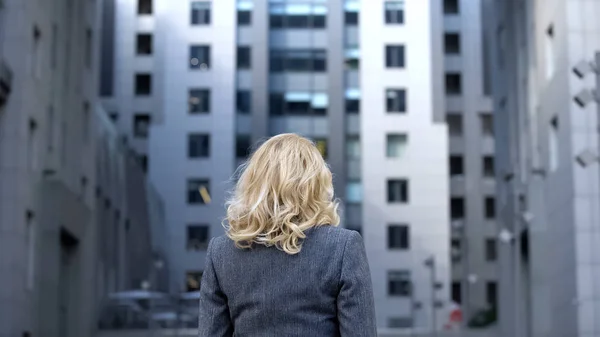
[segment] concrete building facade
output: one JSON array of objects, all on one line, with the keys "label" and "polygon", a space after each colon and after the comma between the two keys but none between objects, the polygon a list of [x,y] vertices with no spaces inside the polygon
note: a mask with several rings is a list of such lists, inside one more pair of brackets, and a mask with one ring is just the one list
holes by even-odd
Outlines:
[{"label": "concrete building facade", "polygon": [[591,100],[574,100],[583,90],[597,87],[593,72],[579,79],[572,70],[581,62],[591,62],[600,48],[597,21],[600,5],[595,1],[531,1],[486,2],[488,31],[494,32],[491,39],[494,101],[498,170],[497,174],[498,208],[501,215],[499,230],[508,234],[499,250],[499,325],[502,336],[600,336],[599,295],[600,220],[599,213],[599,170],[592,157],[584,161],[580,155],[588,150],[598,152],[598,106]]}]

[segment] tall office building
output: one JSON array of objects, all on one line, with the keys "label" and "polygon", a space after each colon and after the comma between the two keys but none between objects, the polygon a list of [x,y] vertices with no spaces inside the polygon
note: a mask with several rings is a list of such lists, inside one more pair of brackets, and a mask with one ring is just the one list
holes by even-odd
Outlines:
[{"label": "tall office building", "polygon": [[503,243],[499,248],[499,320],[502,336],[600,336],[600,290],[599,286],[600,266],[599,168],[597,163],[598,139],[598,106],[593,95],[586,95],[586,90],[597,88],[596,77],[589,64],[600,49],[598,19],[600,4],[594,1],[486,1],[487,25],[491,34],[494,104],[496,115],[499,211]]},{"label": "tall office building", "polygon": [[446,101],[445,109],[449,135],[450,214],[452,235],[451,240],[452,282],[450,291],[452,299],[461,305],[465,319],[469,320],[479,313],[496,306],[497,300],[497,243],[495,187],[495,146],[493,122],[490,73],[489,68],[488,33],[484,25],[486,17],[483,13],[483,1],[459,0],[444,0],[442,6],[444,31],[443,36],[444,77]]},{"label": "tall office building", "polygon": [[[104,64],[111,75],[105,78],[105,103],[129,141],[148,162],[149,175],[165,200],[173,291],[197,290],[209,239],[222,233],[223,203],[231,186],[230,178],[251,147],[269,136],[292,131],[313,139],[333,170],[335,188],[343,204],[343,226],[362,232],[371,262],[377,307],[377,317],[381,327],[432,327],[432,297],[445,304],[449,298],[448,151],[447,131],[444,122],[443,84],[435,79],[442,78],[441,35],[441,7],[434,1],[379,1],[366,6],[357,0],[215,1],[120,0],[105,19],[114,21],[114,62]],[[430,283],[431,271],[437,273],[440,290]],[[441,326],[443,309],[439,310],[437,324]]]}]

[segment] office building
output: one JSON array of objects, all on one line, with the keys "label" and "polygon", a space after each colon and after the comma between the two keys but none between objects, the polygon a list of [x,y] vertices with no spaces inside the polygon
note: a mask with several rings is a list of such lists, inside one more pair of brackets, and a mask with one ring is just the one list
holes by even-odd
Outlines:
[{"label": "office building", "polygon": [[600,48],[596,13],[600,13],[600,4],[592,1],[567,1],[561,0],[531,1],[486,1],[487,30],[491,33],[493,84],[496,136],[497,180],[500,242],[499,251],[499,327],[502,336],[598,336],[600,332],[600,290],[598,283],[600,272],[599,168],[597,162],[598,140],[598,108],[593,95],[586,95],[586,90],[596,89],[596,77],[589,65]]},{"label": "office building", "polygon": [[[435,79],[443,76],[443,59],[441,55],[442,8],[434,2],[383,1],[366,6],[358,1],[291,1],[244,0],[211,1],[121,0],[103,18],[113,22],[112,43],[114,62],[102,62],[107,75],[100,81],[104,103],[128,141],[148,165],[148,174],[165,201],[173,291],[197,291],[209,239],[222,233],[223,204],[236,169],[254,145],[272,135],[291,131],[312,138],[332,168],[337,195],[343,202],[343,226],[362,232],[371,262],[379,323],[382,328],[431,327],[432,292],[440,303],[449,301],[448,142],[444,116],[443,84]],[[433,261],[441,289],[433,291],[426,260]],[[443,307],[436,324],[442,326]]]}]

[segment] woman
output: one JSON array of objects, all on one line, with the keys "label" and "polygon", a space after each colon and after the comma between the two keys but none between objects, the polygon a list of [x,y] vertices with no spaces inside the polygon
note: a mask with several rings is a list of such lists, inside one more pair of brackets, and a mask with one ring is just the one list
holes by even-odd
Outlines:
[{"label": "woman", "polygon": [[293,134],[282,134],[269,139],[251,156],[238,182],[232,199],[228,201],[226,235],[212,239],[209,245],[200,293],[199,337],[233,336],[295,336],[310,337],[349,336],[376,337],[374,304],[370,274],[362,238],[357,232],[336,227],[339,222],[337,211],[338,204],[333,199],[332,175],[318,150],[309,140]]}]

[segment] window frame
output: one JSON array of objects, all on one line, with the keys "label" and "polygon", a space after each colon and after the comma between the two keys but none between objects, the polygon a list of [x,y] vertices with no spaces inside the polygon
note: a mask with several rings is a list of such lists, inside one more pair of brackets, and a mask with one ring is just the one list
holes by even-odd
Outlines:
[{"label": "window frame", "polygon": [[[387,293],[389,297],[411,297],[413,291],[412,287],[412,283],[410,270],[388,270],[387,277]],[[397,282],[401,284],[394,285],[393,282]]]},{"label": "window frame", "polygon": [[[188,224],[186,227],[186,251],[205,251],[208,247],[211,238],[210,235],[210,225],[206,224],[192,224]],[[200,229],[206,231],[206,237],[203,242],[201,239],[198,243],[192,242],[193,230],[197,229],[196,230]]]},{"label": "window frame", "polygon": [[[449,169],[450,177],[455,177],[464,176],[464,156],[460,155],[451,155],[449,158]],[[453,165],[457,163],[459,162],[459,165],[460,169],[455,171],[453,168],[457,165]],[[459,171],[461,172],[456,172]]]},{"label": "window frame", "polygon": [[[406,178],[388,178],[387,181],[387,203],[392,204],[408,204],[410,201],[410,191],[409,180]],[[400,198],[393,198],[397,193]],[[392,193],[395,189],[399,189],[399,190]]]},{"label": "window frame", "polygon": [[[202,186],[205,187],[210,195],[210,179],[206,178],[188,178],[186,182],[186,204],[189,206],[198,206],[210,204],[210,200],[208,201],[203,199],[199,191]],[[191,189],[192,185],[198,185],[198,188]]]},{"label": "window frame", "polygon": [[410,226],[407,224],[389,224],[387,233],[388,237],[388,249],[396,251],[397,250],[410,250],[411,246],[410,233]]},{"label": "window frame", "polygon": [[385,68],[390,69],[406,69],[406,49],[405,44],[386,44],[384,52],[385,52]]},{"label": "window frame", "polygon": [[[190,2],[190,26],[206,26],[211,25],[212,17],[212,1],[201,1],[196,0]],[[208,5],[203,8],[194,8],[195,5]]]},{"label": "window frame", "polygon": [[[188,88],[188,113],[193,115],[202,114],[209,114],[211,110],[211,92],[210,88],[194,87],[196,88]],[[191,100],[197,97],[199,101],[198,104],[192,104]]]},{"label": "window frame", "polygon": [[[244,115],[247,115],[252,113],[252,91],[250,90],[239,90],[239,88],[236,92],[236,113]],[[247,108],[244,106],[248,104]]]},{"label": "window frame", "polygon": [[[149,129],[151,125],[152,121],[152,117],[150,113],[144,112],[136,112],[133,116],[133,134],[135,138],[142,139],[147,139],[149,135]],[[139,129],[144,122],[146,122],[145,131]]]},{"label": "window frame", "polygon": [[[387,113],[406,114],[407,112],[407,88],[386,88],[385,93],[385,104]],[[395,97],[390,97],[393,95]]]},{"label": "window frame", "polygon": [[[460,220],[464,220],[466,215],[466,205],[465,198],[462,196],[452,196],[450,199],[450,219],[453,221]],[[460,209],[460,211],[454,212],[456,206],[456,210]],[[456,213],[460,213],[461,214],[456,214]],[[455,203],[456,201],[456,205],[455,207]]]},{"label": "window frame", "polygon": [[188,154],[188,159],[203,159],[210,158],[211,154],[211,137],[210,133],[191,132],[186,135],[188,140],[187,144]]},{"label": "window frame", "polygon": [[[211,57],[212,49],[210,45],[202,44],[192,44],[189,48],[189,61],[188,59],[189,70],[207,70],[211,68]],[[194,59],[197,59],[198,64],[194,65]],[[205,67],[202,66],[205,65]]]},{"label": "window frame", "polygon": [[[405,25],[405,2],[402,0],[387,0],[384,4],[384,21],[386,25]],[[400,7],[402,8],[391,8],[396,6]]]},{"label": "window frame", "polygon": [[[188,270],[187,272],[186,270],[186,275],[185,286],[186,292],[195,292],[200,291],[202,278],[203,276],[203,270]],[[196,283],[198,284],[198,288],[190,288],[190,278],[193,278]]]},{"label": "window frame", "polygon": [[[401,159],[405,157],[409,144],[409,137],[407,133],[387,133],[386,136],[386,159]],[[393,145],[394,141],[398,141],[397,145],[401,147],[400,154],[394,153],[398,151],[392,151],[391,145]]]},{"label": "window frame", "polygon": [[[152,86],[153,82],[151,73],[135,73],[134,86],[134,95],[137,96],[151,96],[152,94]],[[142,90],[142,88],[141,83],[142,79],[147,79],[148,85],[148,86],[147,90]]]},{"label": "window frame", "polygon": [[237,46],[236,59],[236,63],[237,69],[243,70],[247,70],[251,69],[252,65],[252,51],[251,46],[243,45],[245,46]]}]

